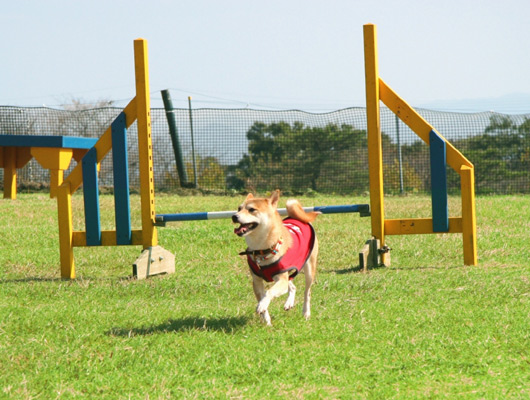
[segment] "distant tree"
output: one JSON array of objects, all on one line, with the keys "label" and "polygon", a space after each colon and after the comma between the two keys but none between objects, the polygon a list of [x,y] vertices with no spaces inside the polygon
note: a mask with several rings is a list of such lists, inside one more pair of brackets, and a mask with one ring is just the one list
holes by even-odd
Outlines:
[{"label": "distant tree", "polygon": [[91,102],[76,98],[72,98],[69,103],[63,104],[64,112],[49,113],[47,122],[49,126],[54,126],[57,134],[74,136],[91,137],[100,137],[119,112],[118,110],[114,113],[109,113],[101,112],[101,108],[112,107],[113,101],[109,100],[99,100]]},{"label": "distant tree", "polygon": [[[47,126],[54,127],[53,134],[72,136],[100,138],[120,112],[120,109],[112,110],[102,110],[112,106],[113,101],[104,99],[93,101],[88,101],[78,98],[73,98],[63,105],[64,110],[47,114]],[[110,157],[106,157],[103,161],[102,167],[99,174],[100,184],[110,186],[113,184],[113,177]],[[129,167],[132,172],[134,170],[134,166],[137,161],[136,142],[134,135],[128,135]]]},{"label": "distant tree", "polygon": [[490,117],[490,123],[485,129],[485,134],[489,134],[510,133],[518,128],[517,127],[513,120],[507,116],[503,115],[494,115]]},{"label": "distant tree", "polygon": [[[211,189],[225,189],[225,182],[226,180],[224,168],[215,157],[206,157],[196,156],[197,165],[196,163],[197,177],[197,183],[199,187]],[[195,168],[194,170],[192,162],[186,163],[187,174],[190,179],[193,179]]]},{"label": "distant tree", "polygon": [[310,189],[316,191],[329,187],[329,183],[341,176],[346,178],[342,184],[344,190],[347,191],[359,186],[360,174],[365,185],[368,174],[366,167],[356,169],[354,164],[362,159],[357,153],[366,153],[366,132],[345,124],[341,125],[329,124],[323,127],[309,127],[298,121],[291,124],[284,122],[271,123],[255,122],[247,133],[249,153],[240,160],[237,166],[229,171],[229,184],[237,188],[244,187],[257,190],[267,190],[278,186],[284,190],[303,191]]},{"label": "distant tree", "polygon": [[63,104],[63,109],[70,111],[77,111],[95,109],[100,108],[109,107],[113,106],[114,102],[113,100],[103,99],[92,101],[87,101],[83,99],[79,98],[71,98],[68,103]]},{"label": "distant tree", "polygon": [[490,118],[490,123],[485,129],[484,134],[467,139],[458,142],[458,146],[464,149],[464,154],[475,164],[475,178],[478,193],[509,192],[528,192],[530,188],[529,178],[530,164],[530,119],[525,119],[523,123],[518,126],[509,116],[495,115]]}]

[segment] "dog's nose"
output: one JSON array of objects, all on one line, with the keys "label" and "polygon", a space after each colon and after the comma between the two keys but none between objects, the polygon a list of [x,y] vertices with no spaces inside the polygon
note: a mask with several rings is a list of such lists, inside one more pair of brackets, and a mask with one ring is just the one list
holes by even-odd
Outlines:
[{"label": "dog's nose", "polygon": [[232,217],[232,222],[237,223],[238,221],[237,213],[236,215],[235,213]]}]

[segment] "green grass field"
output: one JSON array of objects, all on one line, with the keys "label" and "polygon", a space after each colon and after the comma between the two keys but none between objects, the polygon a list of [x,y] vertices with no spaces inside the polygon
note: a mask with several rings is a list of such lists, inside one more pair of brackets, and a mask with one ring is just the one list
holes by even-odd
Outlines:
[{"label": "green grass field", "polygon": [[[370,234],[369,219],[354,214],[321,216],[315,224],[321,247],[318,282],[313,291],[312,318],[306,322],[301,315],[302,289],[298,291],[297,306],[290,312],[282,311],[284,297],[271,304],[272,328],[263,326],[254,312],[256,306],[245,261],[236,254],[245,248],[244,241],[234,235],[230,220],[178,223],[159,230],[160,245],[176,254],[176,274],[137,281],[130,279],[132,263],[141,252],[139,247],[75,248],[77,280],[60,280],[56,202],[44,194],[20,194],[16,201],[0,199],[0,399],[35,399],[103,398],[114,399],[205,399],[395,399],[530,399],[530,264],[529,259],[530,199],[522,196],[482,197],[477,199],[479,267],[463,267],[461,235],[389,236],[393,266],[371,270],[367,275],[358,271],[358,251]],[[157,213],[236,209],[241,197],[185,197],[162,195],[156,197]],[[385,204],[388,217],[428,217],[431,209],[428,197],[388,197]],[[304,205],[367,203],[368,197],[350,198],[318,196],[300,199]],[[101,196],[103,229],[112,229],[113,197]],[[74,196],[75,229],[82,229],[82,197]],[[460,215],[459,198],[450,198],[450,215]],[[133,196],[133,221],[139,221],[138,196]],[[303,278],[294,282],[303,289]]]}]

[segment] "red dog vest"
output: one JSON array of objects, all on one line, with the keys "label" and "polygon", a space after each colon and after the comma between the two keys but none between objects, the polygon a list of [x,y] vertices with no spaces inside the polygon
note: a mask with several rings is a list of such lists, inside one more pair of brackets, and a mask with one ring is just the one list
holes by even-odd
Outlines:
[{"label": "red dog vest", "polygon": [[273,277],[278,274],[289,271],[290,275],[289,279],[293,279],[302,269],[309,257],[313,249],[315,238],[315,233],[311,224],[306,223],[290,218],[283,219],[283,225],[287,228],[292,238],[292,245],[287,251],[279,260],[272,264],[260,266],[253,260],[251,255],[247,254],[248,263],[253,273],[262,278],[268,282],[273,282]]}]

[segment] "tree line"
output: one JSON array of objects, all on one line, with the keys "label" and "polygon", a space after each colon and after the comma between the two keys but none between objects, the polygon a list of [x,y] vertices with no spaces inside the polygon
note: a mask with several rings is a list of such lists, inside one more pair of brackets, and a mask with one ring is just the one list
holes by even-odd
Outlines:
[{"label": "tree line", "polygon": [[[255,122],[247,132],[248,152],[236,165],[226,168],[226,184],[228,189],[264,191],[279,188],[296,193],[311,191],[346,194],[367,192],[368,188],[368,163],[366,131],[349,125],[329,124],[323,127],[311,127],[299,122],[291,124],[284,122],[269,123]],[[476,191],[480,194],[499,193],[530,193],[530,118],[518,126],[507,116],[493,115],[483,134],[451,141],[475,166]],[[399,148],[386,133],[382,133],[385,192],[398,192],[403,188],[405,192],[430,192],[430,180],[429,147],[420,141],[400,145],[403,163],[399,163]],[[457,192],[461,189],[459,175],[448,169],[448,188],[450,192]]]}]

